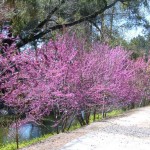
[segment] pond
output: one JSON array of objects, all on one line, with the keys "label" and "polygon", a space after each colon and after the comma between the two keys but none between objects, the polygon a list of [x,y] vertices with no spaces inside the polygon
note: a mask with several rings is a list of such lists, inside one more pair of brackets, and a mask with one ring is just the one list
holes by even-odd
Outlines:
[{"label": "pond", "polygon": [[[52,122],[48,120],[44,121],[43,125],[38,125],[34,123],[30,122],[25,124],[20,127],[19,128],[18,133],[19,131],[19,141],[31,140],[31,139],[42,136],[42,135],[54,132],[54,128],[50,127],[52,126]],[[1,125],[0,130],[0,148],[4,143],[9,142],[15,141],[15,137],[16,133],[14,128],[10,128],[6,126],[4,128],[4,126],[2,127]]]},{"label": "pond", "polygon": [[[34,138],[40,137],[46,134],[57,132],[57,129],[53,127],[54,121],[53,123],[54,118],[51,116],[50,116],[43,119],[42,125],[38,125],[32,122],[29,122],[19,127],[18,131],[19,135],[19,142],[21,141],[30,140]],[[0,115],[0,147],[4,144],[8,142],[10,142],[15,141],[16,133],[16,129],[14,128],[10,128],[10,126],[14,121],[14,116],[9,115],[5,115],[5,116]],[[68,127],[70,124],[71,121],[73,126],[78,124],[78,122],[73,116],[74,120],[68,120],[67,125]],[[84,118],[84,112],[81,112],[81,113]],[[61,126],[58,127],[61,128]]]}]

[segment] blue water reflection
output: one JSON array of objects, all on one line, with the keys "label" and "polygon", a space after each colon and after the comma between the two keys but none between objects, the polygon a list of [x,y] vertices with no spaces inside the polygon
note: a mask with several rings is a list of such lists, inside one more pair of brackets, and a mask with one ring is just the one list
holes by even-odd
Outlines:
[{"label": "blue water reflection", "polygon": [[[20,128],[19,126],[18,133],[19,137],[19,141],[29,140],[34,138],[39,137],[42,135],[42,128],[34,123],[29,123],[22,125]],[[8,133],[6,136],[5,134],[4,143],[7,142],[14,141],[16,136],[16,129],[14,128],[10,128],[8,129]]]},{"label": "blue water reflection", "polygon": [[27,123],[29,124],[26,124],[20,127],[19,130],[19,136],[20,140],[26,140],[38,137],[42,136],[41,135],[41,128],[38,126],[32,123]]}]

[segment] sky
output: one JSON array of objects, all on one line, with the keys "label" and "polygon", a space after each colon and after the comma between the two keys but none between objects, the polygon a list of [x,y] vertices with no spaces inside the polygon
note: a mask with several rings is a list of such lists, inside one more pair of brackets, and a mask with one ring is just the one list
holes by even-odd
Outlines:
[{"label": "sky", "polygon": [[126,40],[129,41],[133,38],[138,36],[139,35],[144,35],[143,32],[143,28],[141,27],[136,27],[138,28],[134,28],[130,30],[127,30],[124,34]]},{"label": "sky", "polygon": [[[133,38],[138,36],[139,35],[144,35],[143,32],[144,28],[140,27],[136,27],[136,28],[126,30],[124,34],[126,40],[129,41]],[[144,9],[142,9],[142,10],[144,14],[146,19],[150,22],[150,12],[149,12]]]}]

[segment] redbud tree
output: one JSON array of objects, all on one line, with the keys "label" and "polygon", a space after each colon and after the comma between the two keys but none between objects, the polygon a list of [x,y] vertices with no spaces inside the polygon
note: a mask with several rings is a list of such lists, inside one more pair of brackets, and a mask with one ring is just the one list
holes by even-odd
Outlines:
[{"label": "redbud tree", "polygon": [[[5,52],[0,54],[0,82],[1,100],[8,106],[14,109],[19,113],[25,115],[24,121],[40,121],[42,118],[51,114],[55,114],[56,124],[61,123],[64,129],[69,119],[77,116],[81,125],[89,123],[89,115],[95,111],[102,112],[111,110],[115,108],[120,108],[125,107],[133,103],[136,104],[140,104],[143,98],[148,98],[149,82],[145,85],[146,81],[149,81],[149,62],[145,63],[143,57],[136,60],[131,60],[130,53],[120,47],[111,48],[107,45],[102,45],[98,43],[93,43],[87,50],[87,46],[85,40],[77,38],[75,34],[72,35],[66,34],[62,36],[57,36],[56,40],[51,40],[46,44],[43,45],[35,50],[27,49],[19,53],[14,44],[13,46],[2,49]],[[85,122],[81,113],[83,110],[85,114]]]}]

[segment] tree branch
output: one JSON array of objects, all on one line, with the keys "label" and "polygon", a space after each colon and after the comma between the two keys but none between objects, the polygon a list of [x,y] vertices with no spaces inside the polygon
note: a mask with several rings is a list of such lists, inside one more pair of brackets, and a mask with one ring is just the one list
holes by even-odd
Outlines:
[{"label": "tree branch", "polygon": [[58,10],[59,10],[59,9],[66,1],[67,0],[62,0],[60,4],[53,9],[43,21],[39,23],[35,29],[35,30],[43,27],[49,20],[54,13]]},{"label": "tree branch", "polygon": [[50,27],[50,28],[40,32],[41,33],[35,34],[37,35],[32,34],[28,35],[28,36],[21,40],[17,43],[17,47],[19,48],[23,46],[28,43],[40,38],[50,32],[56,30],[61,29],[65,27],[70,27],[83,22],[85,21],[89,21],[89,20],[94,18],[98,16],[98,15],[103,13],[106,10],[112,7],[118,2],[121,0],[115,0],[115,1],[108,5],[104,5],[106,6],[100,10],[97,11],[92,14],[89,15],[73,22],[64,24],[57,25]]},{"label": "tree branch", "polygon": [[100,28],[98,26],[94,21],[88,21],[93,24],[100,33],[102,32]]}]

